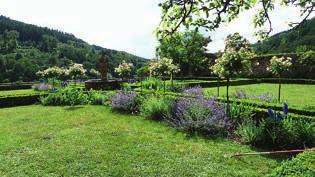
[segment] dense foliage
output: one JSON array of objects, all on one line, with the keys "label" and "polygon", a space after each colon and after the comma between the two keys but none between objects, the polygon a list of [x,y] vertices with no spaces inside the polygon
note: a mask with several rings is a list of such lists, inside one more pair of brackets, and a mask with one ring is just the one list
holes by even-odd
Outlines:
[{"label": "dense foliage", "polygon": [[173,63],[179,66],[180,70],[181,70],[180,74],[182,75],[197,76],[201,74],[206,74],[209,63],[205,53],[206,53],[206,48],[208,44],[211,40],[210,37],[206,37],[198,31],[192,30],[194,31],[177,32],[172,36],[165,37],[159,40],[159,45],[157,48],[157,53],[160,57],[164,58],[169,58],[173,59]]},{"label": "dense foliage", "polygon": [[254,49],[257,54],[267,54],[288,53],[292,53],[299,52],[303,47],[305,51],[311,50],[315,50],[315,18],[309,20],[303,25],[298,28],[294,28],[290,30],[279,33],[274,35],[270,37],[266,40],[259,42],[253,45]]},{"label": "dense foliage", "polygon": [[87,95],[82,91],[84,90],[73,88],[67,88],[57,91],[59,92],[48,94],[48,96],[41,97],[40,100],[41,104],[47,106],[62,106],[66,105],[70,106],[81,105],[87,104],[89,102],[88,95]]},{"label": "dense foliage", "polygon": [[272,22],[269,15],[276,5],[283,5],[301,8],[301,15],[303,18],[302,23],[314,12],[315,5],[313,0],[281,0],[277,1],[269,0],[260,1],[248,0],[236,1],[228,0],[224,1],[212,0],[189,0],[185,1],[181,0],[164,0],[160,5],[162,9],[162,17],[161,22],[157,31],[159,39],[174,33],[182,27],[191,28],[202,28],[205,30],[210,31],[218,29],[223,23],[230,22],[238,17],[240,13],[255,8],[255,13],[253,16],[253,24],[255,28],[257,28],[256,34],[263,38],[265,38],[272,30]]},{"label": "dense foliage", "polygon": [[269,176],[270,177],[277,177],[281,176],[285,177],[287,176],[311,177],[315,176],[315,152],[313,151],[307,151],[305,152],[300,154],[291,160],[289,160],[282,162],[282,164],[275,169]]},{"label": "dense foliage", "polygon": [[288,113],[288,105],[284,102],[283,113],[273,111],[272,109],[268,109],[269,117],[265,119],[259,120],[257,124],[254,119],[248,120],[241,123],[236,132],[240,137],[243,142],[248,143],[254,145],[271,147],[280,148],[296,148],[313,147],[315,144],[315,127],[311,124],[305,121],[301,120],[293,120]]},{"label": "dense foliage", "polygon": [[[99,59],[102,53],[108,56],[109,60],[109,71],[112,75],[117,76],[114,72],[114,68],[117,67],[122,60],[132,63],[137,68],[141,67],[146,61],[145,59],[123,52],[107,49],[97,46],[90,45],[70,34],[50,29],[15,21],[3,16],[0,16],[0,82],[28,81],[32,81],[38,78],[35,74],[37,71],[45,69],[52,66],[64,67],[74,63],[82,64],[89,72],[92,68],[98,70]],[[96,77],[93,75],[88,72],[88,77]]]},{"label": "dense foliage", "polygon": [[153,96],[145,99],[145,101],[141,104],[140,111],[141,115],[149,119],[158,120],[162,120],[166,118],[170,113],[171,111],[172,99],[167,97],[157,97]]}]

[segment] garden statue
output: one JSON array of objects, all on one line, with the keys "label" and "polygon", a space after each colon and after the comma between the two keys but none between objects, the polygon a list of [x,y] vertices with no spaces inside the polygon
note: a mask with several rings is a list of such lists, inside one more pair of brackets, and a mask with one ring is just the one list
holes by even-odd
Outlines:
[{"label": "garden statue", "polygon": [[107,55],[102,55],[102,56],[99,61],[100,63],[100,67],[101,79],[102,81],[106,81],[108,80],[107,76],[108,68],[108,60],[106,56]]},{"label": "garden statue", "polygon": [[88,90],[92,90],[90,89],[97,90],[115,90],[120,88],[121,81],[115,80],[113,79],[109,80],[107,75],[108,71],[108,58],[104,53],[101,58],[99,60],[99,71],[101,75],[101,79],[91,79],[86,81],[85,84],[85,88]]}]

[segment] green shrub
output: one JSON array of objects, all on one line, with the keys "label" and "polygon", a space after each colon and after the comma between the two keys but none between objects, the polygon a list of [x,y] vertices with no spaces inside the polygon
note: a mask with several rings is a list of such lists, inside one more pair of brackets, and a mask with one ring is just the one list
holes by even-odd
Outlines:
[{"label": "green shrub", "polygon": [[315,127],[311,124],[305,121],[299,120],[295,120],[289,117],[287,117],[281,121],[275,119],[269,118],[261,120],[257,126],[251,122],[245,123],[240,125],[236,131],[236,134],[240,136],[240,138],[243,142],[248,143],[254,145],[264,146],[278,148],[298,148],[311,147],[315,146]]},{"label": "green shrub", "polygon": [[278,176],[284,177],[288,176],[293,177],[314,177],[315,175],[315,152],[313,151],[307,151],[298,155],[294,159],[283,162],[282,162],[281,166],[278,167],[268,176],[273,177],[280,177]]},{"label": "green shrub", "polygon": [[49,95],[45,97],[41,97],[40,100],[41,104],[45,105],[56,106],[60,106],[67,105],[72,106],[79,105],[83,105],[88,103],[88,96],[85,94],[84,93],[82,89],[71,88],[67,88],[65,89],[57,91],[59,92],[49,94]]},{"label": "green shrub", "polygon": [[155,120],[161,120],[170,113],[171,110],[172,100],[171,98],[165,98],[167,97],[162,98],[154,97],[148,97],[141,106],[140,111],[141,115],[147,118]]},{"label": "green shrub", "polygon": [[315,146],[315,126],[305,121],[298,121],[293,119],[289,117],[287,117],[287,118],[283,120],[283,127],[287,133],[287,140],[291,146],[297,147],[301,147],[302,148],[306,146],[307,147],[311,147]]},{"label": "green shrub", "polygon": [[91,105],[109,105],[110,103],[109,104],[109,99],[111,95],[110,92],[105,92],[95,91],[91,91],[88,93],[89,99],[89,101]]},{"label": "green shrub", "polygon": [[239,124],[243,124],[244,122],[248,122],[248,121],[253,119],[254,114],[254,110],[253,107],[247,104],[245,104],[239,103],[239,104],[234,102],[234,103],[231,104],[230,109],[230,116],[234,123]]},{"label": "green shrub", "polygon": [[245,144],[250,144],[254,145],[255,143],[260,141],[261,136],[262,132],[262,130],[261,128],[256,126],[255,123],[251,122],[247,122],[247,123],[240,124],[236,131],[236,133],[239,137],[240,136],[242,142],[247,143]]},{"label": "green shrub", "polygon": [[143,82],[142,80],[142,86],[144,89],[161,90],[163,89],[163,81],[157,78],[151,77],[146,78]]}]

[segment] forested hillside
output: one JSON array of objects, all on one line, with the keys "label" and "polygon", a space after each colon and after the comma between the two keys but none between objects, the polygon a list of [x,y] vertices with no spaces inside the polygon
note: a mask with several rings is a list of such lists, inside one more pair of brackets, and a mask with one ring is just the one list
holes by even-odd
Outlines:
[{"label": "forested hillside", "polygon": [[294,53],[300,50],[305,51],[311,50],[315,50],[315,18],[314,18],[310,20],[309,20],[303,25],[301,27],[282,32],[272,36],[267,40],[266,41],[257,43],[253,45],[257,54],[267,54],[290,53]]},{"label": "forested hillside", "polygon": [[97,69],[98,65],[98,61],[102,53],[106,54],[109,59],[109,72],[113,75],[115,75],[114,70],[123,59],[134,64],[135,68],[141,67],[146,61],[146,59],[124,52],[108,49],[93,45],[90,45],[82,40],[77,38],[73,34],[65,33],[60,31],[28,24],[10,19],[4,16],[0,16],[0,82],[32,81],[37,79],[35,73],[39,70],[41,70],[51,66],[67,66],[73,62],[83,64],[87,71],[91,69]]}]

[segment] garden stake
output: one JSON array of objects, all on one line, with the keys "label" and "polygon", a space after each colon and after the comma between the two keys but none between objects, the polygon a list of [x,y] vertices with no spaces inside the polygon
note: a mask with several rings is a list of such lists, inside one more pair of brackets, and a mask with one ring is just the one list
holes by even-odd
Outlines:
[{"label": "garden stake", "polygon": [[232,157],[248,156],[249,155],[262,155],[277,154],[281,154],[296,153],[301,153],[305,151],[315,151],[314,147],[313,149],[309,149],[297,150],[291,150],[275,151],[261,152],[245,153],[237,153],[231,156]]}]

